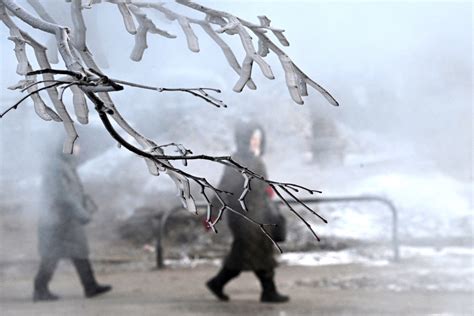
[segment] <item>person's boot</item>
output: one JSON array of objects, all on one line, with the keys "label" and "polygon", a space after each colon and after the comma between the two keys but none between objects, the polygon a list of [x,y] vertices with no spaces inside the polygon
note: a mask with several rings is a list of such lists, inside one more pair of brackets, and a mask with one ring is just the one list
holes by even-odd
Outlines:
[{"label": "person's boot", "polygon": [[262,292],[261,297],[261,302],[268,303],[281,303],[288,302],[289,300],[289,296],[283,295],[282,295],[275,290],[276,291],[266,291]]},{"label": "person's boot", "polygon": [[48,288],[37,288],[35,285],[33,296],[33,300],[34,302],[43,301],[54,301],[59,299],[60,298],[56,295],[50,292]]},{"label": "person's boot", "polygon": [[259,271],[255,273],[261,282],[262,290],[260,301],[266,303],[283,303],[289,301],[289,296],[281,295],[277,290],[274,281],[274,275],[273,271]]},{"label": "person's boot", "polygon": [[90,263],[88,259],[72,259],[75,266],[84,289],[84,293],[87,298],[91,298],[103,294],[112,290],[112,286],[108,285],[104,285],[98,284],[96,280]]},{"label": "person's boot", "polygon": [[88,288],[90,289],[85,290],[85,296],[88,298],[90,298],[103,294],[112,290],[112,286],[108,285],[105,285],[97,284],[92,288]]},{"label": "person's boot", "polygon": [[220,272],[213,278],[206,282],[207,287],[219,300],[224,301],[228,301],[230,300],[229,296],[224,293],[223,290],[224,286],[233,278],[237,277],[241,272],[237,270],[233,270],[222,268]]},{"label": "person's boot", "polygon": [[53,259],[42,259],[40,265],[39,269],[34,281],[34,285],[33,300],[34,302],[43,301],[54,301],[59,299],[58,296],[50,292],[48,285],[51,279],[55,269],[57,261]]},{"label": "person's boot", "polygon": [[207,287],[219,300],[224,301],[229,301],[229,296],[223,292],[223,286],[220,284],[214,279],[214,278],[205,283]]}]

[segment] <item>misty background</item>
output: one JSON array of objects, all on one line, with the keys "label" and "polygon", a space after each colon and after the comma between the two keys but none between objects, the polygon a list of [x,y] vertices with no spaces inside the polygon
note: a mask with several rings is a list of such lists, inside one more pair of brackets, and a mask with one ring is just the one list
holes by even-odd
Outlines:
[{"label": "misty background", "polygon": [[[267,59],[277,79],[271,81],[264,78],[257,66],[253,68],[253,77],[258,89],[237,94],[231,90],[238,78],[228,64],[218,46],[196,26],[201,51],[197,54],[188,50],[181,30],[156,12],[148,11],[158,26],[178,35],[178,39],[168,39],[155,35],[148,35],[148,47],[141,62],[137,64],[129,59],[134,40],[125,30],[120,15],[114,6],[104,3],[84,12],[88,27],[89,47],[109,77],[161,87],[214,87],[223,90],[221,97],[230,107],[218,109],[190,96],[181,94],[164,94],[131,88],[111,94],[117,107],[128,121],[143,134],[161,144],[173,141],[184,145],[195,153],[225,154],[233,151],[233,125],[238,118],[250,117],[261,122],[266,129],[269,147],[265,158],[270,178],[297,183],[324,191],[322,196],[377,194],[391,199],[400,211],[400,238],[406,242],[415,240],[442,241],[454,240],[454,244],[471,245],[473,229],[472,144],[472,4],[468,2],[383,2],[255,1],[207,1],[202,4],[229,12],[250,21],[257,21],[257,15],[267,15],[272,21],[272,26],[284,29],[291,46],[284,50],[302,70],[331,93],[340,103],[341,107],[332,107],[313,89],[302,106],[293,103],[286,88],[283,72],[276,57],[271,53]],[[99,204],[101,224],[125,218],[142,206],[158,207],[162,200],[174,201],[174,184],[165,176],[150,176],[143,161],[125,150],[117,148],[102,126],[91,106],[90,125],[78,127],[82,164],[79,171],[87,190]],[[65,135],[61,124],[41,121],[35,114],[30,100],[0,120],[0,211],[34,223],[39,206],[37,197],[43,160],[48,159],[55,134]],[[328,239],[332,236],[353,238],[359,240],[389,240],[389,216],[372,205],[365,206],[345,205],[321,209],[331,222],[318,230]],[[21,97],[18,92],[5,89],[23,78],[15,74],[16,62],[11,41],[6,41],[8,30],[2,25],[0,29],[1,44],[0,103],[2,111]],[[331,126],[327,142],[341,144],[336,150],[342,158],[337,162],[318,162],[312,149],[321,127]],[[21,237],[30,253],[1,241],[2,255],[35,258],[35,231],[27,230]],[[191,162],[189,169],[216,184],[221,174],[221,166]],[[51,15],[63,24],[70,24],[67,5],[55,1]],[[239,60],[243,60],[243,52],[237,37],[224,35]],[[3,217],[0,232],[4,237],[22,225],[11,224],[10,217]],[[28,32],[45,43],[51,38],[28,27]]]}]

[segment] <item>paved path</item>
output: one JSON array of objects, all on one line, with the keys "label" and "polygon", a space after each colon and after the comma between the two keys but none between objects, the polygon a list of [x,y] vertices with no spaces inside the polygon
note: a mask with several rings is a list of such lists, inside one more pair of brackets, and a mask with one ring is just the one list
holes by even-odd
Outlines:
[{"label": "paved path", "polygon": [[[45,315],[183,315],[276,315],[280,316],[293,315],[419,315],[427,314],[460,315],[472,315],[474,311],[473,291],[419,290],[421,289],[395,291],[381,287],[361,286],[360,288],[349,286],[336,287],[332,286],[324,286],[323,280],[350,278],[357,275],[382,275],[387,267],[370,267],[359,265],[344,265],[317,267],[281,267],[278,271],[278,282],[281,292],[291,295],[291,302],[282,305],[276,304],[262,304],[258,302],[259,294],[258,283],[251,273],[246,273],[229,285],[227,291],[232,300],[228,303],[218,302],[213,298],[203,285],[206,279],[216,272],[216,266],[199,266],[193,269],[187,268],[168,269],[161,271],[114,271],[99,275],[100,282],[113,284],[114,291],[101,297],[93,299],[84,299],[75,274],[63,264],[63,268],[56,274],[51,287],[54,292],[62,297],[60,301],[49,303],[31,303],[31,276],[26,274],[23,278],[2,277],[0,285],[0,315],[32,315],[36,316]],[[396,266],[387,269],[403,269]]]}]

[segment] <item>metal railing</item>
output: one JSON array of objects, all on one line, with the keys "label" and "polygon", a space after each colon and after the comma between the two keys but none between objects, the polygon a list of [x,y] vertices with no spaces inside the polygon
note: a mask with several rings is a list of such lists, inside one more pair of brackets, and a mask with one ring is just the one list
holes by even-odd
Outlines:
[{"label": "metal railing", "polygon": [[[375,195],[361,195],[359,196],[342,196],[336,197],[314,198],[305,198],[299,199],[303,202],[307,204],[320,204],[331,203],[354,202],[377,202],[382,204],[386,206],[386,209],[390,211],[392,220],[392,238],[393,260],[397,262],[400,258],[399,248],[398,227],[398,211],[392,201],[384,197]],[[289,204],[298,204],[298,202],[289,200]],[[283,201],[279,201],[279,204],[284,205]]]},{"label": "metal railing", "polygon": [[[387,210],[391,213],[392,223],[392,239],[393,261],[397,262],[400,258],[399,248],[398,227],[398,212],[392,201],[384,197],[375,195],[362,195],[360,196],[342,196],[318,198],[302,198],[301,201],[307,204],[325,204],[332,203],[355,202],[377,202],[385,205]],[[182,207],[177,207],[153,218],[153,223],[155,234],[156,244],[155,242],[156,265],[158,269],[164,268],[164,260],[162,243],[165,236],[165,230],[167,222],[170,216],[176,212],[182,209]],[[196,203],[197,208],[205,208],[207,205],[203,203]],[[288,200],[289,204],[296,205],[300,203],[293,200]],[[284,202],[278,201],[281,206],[284,206]]]}]

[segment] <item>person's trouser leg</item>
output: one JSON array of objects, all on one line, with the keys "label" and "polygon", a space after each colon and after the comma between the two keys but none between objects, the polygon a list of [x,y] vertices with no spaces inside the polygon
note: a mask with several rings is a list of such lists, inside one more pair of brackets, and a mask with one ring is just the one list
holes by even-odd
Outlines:
[{"label": "person's trouser leg", "polygon": [[261,284],[262,289],[261,300],[263,302],[272,302],[279,303],[288,301],[290,297],[279,294],[276,287],[274,280],[274,276],[275,274],[273,269],[271,270],[260,270],[254,271]]},{"label": "person's trouser leg", "polygon": [[40,263],[39,268],[34,281],[34,290],[33,299],[34,301],[49,300],[55,300],[59,298],[50,292],[48,286],[51,279],[57,266],[59,259],[54,257],[42,257]]},{"label": "person's trouser leg", "polygon": [[72,261],[75,267],[82,285],[84,289],[85,297],[92,297],[107,292],[111,290],[111,286],[107,285],[99,285],[96,280],[94,274],[90,261],[87,259],[83,259],[71,258]]},{"label": "person's trouser leg", "polygon": [[242,272],[239,270],[235,270],[222,267],[218,274],[207,282],[206,285],[217,298],[223,301],[229,301],[229,296],[224,293],[223,290],[224,286],[232,279],[238,276]]}]

